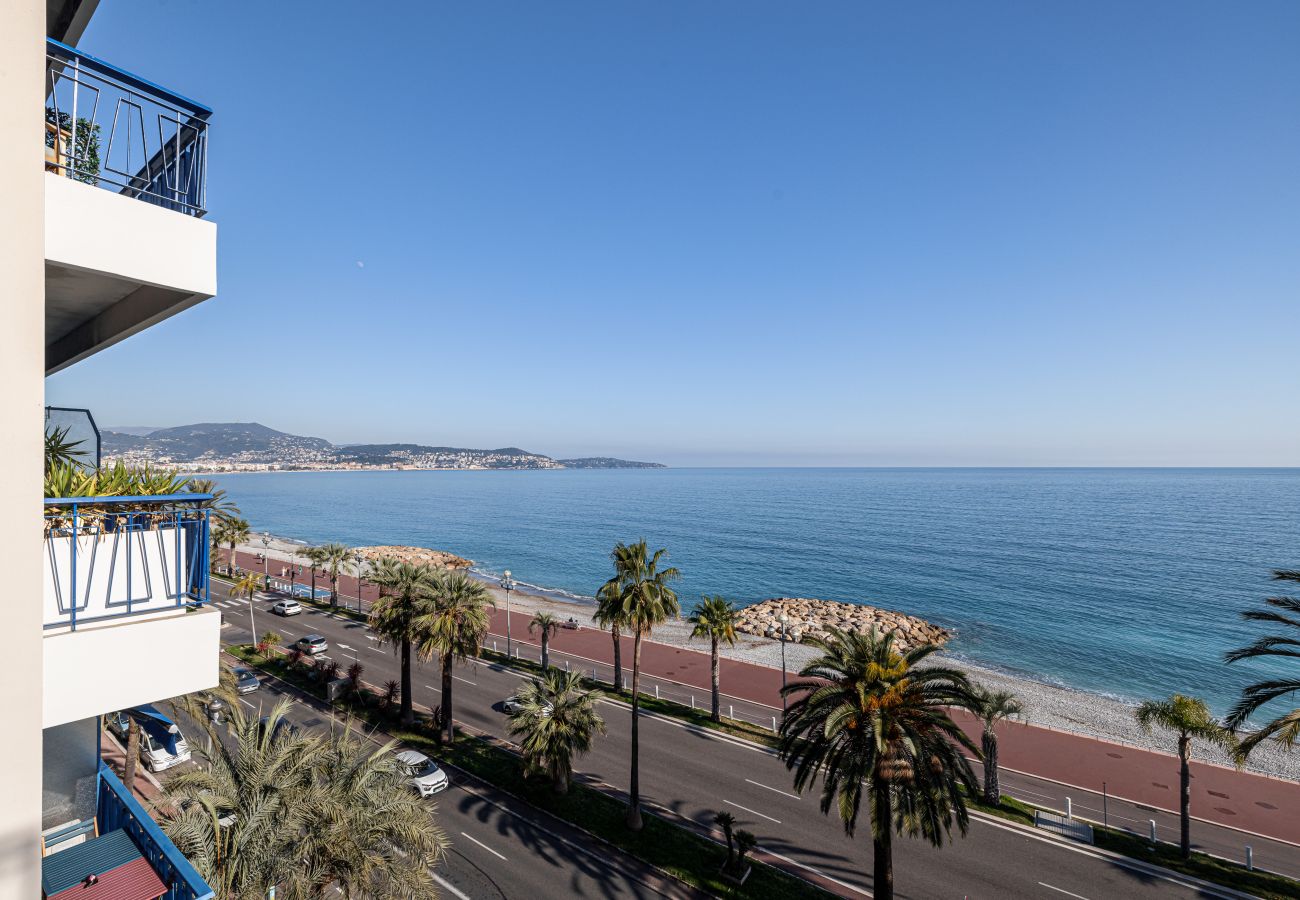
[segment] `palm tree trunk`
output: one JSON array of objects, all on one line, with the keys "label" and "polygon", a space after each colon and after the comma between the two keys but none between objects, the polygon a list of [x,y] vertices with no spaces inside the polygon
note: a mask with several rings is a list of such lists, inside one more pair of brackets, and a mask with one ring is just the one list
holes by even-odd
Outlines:
[{"label": "palm tree trunk", "polygon": [[639,671],[641,640],[641,632],[638,628],[635,634],[632,671],[631,756],[629,804],[626,820],[627,827],[633,831],[640,831],[643,825],[639,799]]},{"label": "palm tree trunk", "polygon": [[892,818],[891,799],[888,783],[883,779],[877,778],[873,781],[872,792],[873,820],[872,824],[874,857],[872,890],[875,900],[893,900],[892,857]]},{"label": "palm tree trunk", "polygon": [[451,655],[443,656],[441,661],[442,709],[443,724],[445,731],[445,739],[448,744],[454,742],[455,735],[453,714],[452,679],[452,666],[454,661]]},{"label": "palm tree trunk", "polygon": [[230,551],[230,573],[231,577],[235,577],[237,568],[236,557],[236,542],[232,541]]},{"label": "palm tree trunk", "polygon": [[140,726],[134,718],[128,716],[128,735],[124,768],[124,783],[128,791],[134,791],[135,777],[139,754]]},{"label": "palm tree trunk", "polygon": [[615,690],[621,692],[624,687],[623,675],[621,661],[621,631],[617,624],[611,626],[611,632],[613,643],[613,654],[614,686]]},{"label": "palm tree trunk", "polygon": [[331,608],[337,607],[338,599],[338,576],[337,571],[332,571],[330,579],[331,583]]},{"label": "palm tree trunk", "polygon": [[998,737],[991,726],[986,726],[983,732],[982,745],[984,760],[984,800],[987,805],[998,806],[1000,802],[1000,788],[998,768]]},{"label": "palm tree trunk", "polygon": [[401,644],[401,721],[403,725],[408,727],[414,724],[413,702],[412,697],[411,644],[409,638],[403,637]]},{"label": "palm tree trunk", "polygon": [[1180,760],[1180,844],[1181,854],[1184,859],[1188,859],[1190,855],[1190,772],[1189,764],[1190,746],[1190,738],[1185,735],[1180,735],[1178,748]]},{"label": "palm tree trunk", "polygon": [[544,626],[541,636],[541,664],[544,674],[549,668],[548,641],[548,631]]},{"label": "palm tree trunk", "polygon": [[712,641],[712,720],[720,723],[720,672],[719,641],[716,635]]}]

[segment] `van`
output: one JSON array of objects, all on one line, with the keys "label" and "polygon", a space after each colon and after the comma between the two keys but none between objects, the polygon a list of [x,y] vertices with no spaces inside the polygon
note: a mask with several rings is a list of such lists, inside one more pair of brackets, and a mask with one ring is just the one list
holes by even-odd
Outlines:
[{"label": "van", "polygon": [[150,703],[109,715],[109,727],[122,741],[124,745],[129,738],[129,722],[133,719],[140,725],[140,758],[151,772],[157,773],[190,760],[191,754],[188,744],[178,725]]}]

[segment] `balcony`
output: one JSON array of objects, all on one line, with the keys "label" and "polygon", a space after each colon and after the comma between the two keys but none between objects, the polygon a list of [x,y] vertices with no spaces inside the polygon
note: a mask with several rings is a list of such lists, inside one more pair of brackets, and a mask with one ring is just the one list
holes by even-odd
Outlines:
[{"label": "balcony", "polygon": [[64,497],[45,500],[43,619],[45,634],[44,727],[51,726],[213,686],[217,683],[220,615],[206,607],[209,594],[209,494],[171,494],[156,496]]},{"label": "balcony", "polygon": [[215,893],[112,771],[102,762],[98,763],[94,819],[75,821],[46,831],[43,836],[42,893],[45,898],[79,898],[83,900],[106,900],[110,898],[161,898],[168,900],[211,900]]},{"label": "balcony", "polygon": [[205,219],[209,107],[53,39],[48,39],[44,131],[46,192],[46,321],[47,373],[56,371],[216,293],[215,225]]}]

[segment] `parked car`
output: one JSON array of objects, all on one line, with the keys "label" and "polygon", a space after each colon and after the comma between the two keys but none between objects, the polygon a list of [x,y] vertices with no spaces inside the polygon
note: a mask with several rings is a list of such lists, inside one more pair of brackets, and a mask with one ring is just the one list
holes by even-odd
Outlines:
[{"label": "parked car", "polygon": [[286,617],[302,613],[302,606],[297,600],[289,599],[282,599],[275,603],[273,607],[273,612],[281,616]]},{"label": "parked car", "polygon": [[[501,704],[502,711],[508,715],[513,715],[522,709],[522,704],[518,695],[512,695],[504,700]],[[544,718],[549,716],[551,707],[548,703],[543,709],[542,714]]]},{"label": "parked car", "polygon": [[313,656],[321,654],[328,650],[328,644],[326,640],[323,636],[316,634],[301,637],[295,644],[300,650]]},{"label": "parked car", "polygon": [[256,675],[252,670],[245,667],[236,667],[232,670],[236,680],[236,690],[241,694],[256,692],[260,687],[260,681]]},{"label": "parked car", "polygon": [[[273,739],[279,739],[283,737],[296,737],[300,732],[299,727],[285,718],[281,718],[277,724],[272,735]],[[259,720],[259,730],[264,733],[269,724],[270,720],[270,716],[262,716]]]},{"label": "parked car", "polygon": [[108,728],[124,742],[129,738],[129,723],[132,718],[140,725],[140,757],[149,770],[156,773],[191,760],[191,754],[187,743],[177,724],[152,705],[147,704],[119,712],[109,713]]},{"label": "parked car", "polygon": [[397,759],[407,775],[408,784],[423,797],[431,796],[449,787],[449,776],[433,760],[418,751],[406,750],[397,754]]}]

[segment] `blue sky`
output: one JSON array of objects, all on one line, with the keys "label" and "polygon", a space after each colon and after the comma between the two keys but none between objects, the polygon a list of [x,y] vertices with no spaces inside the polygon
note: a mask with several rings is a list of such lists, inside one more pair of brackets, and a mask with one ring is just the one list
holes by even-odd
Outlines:
[{"label": "blue sky", "polygon": [[[1300,309],[1300,54],[1300,3],[777,3],[773,2],[219,3],[104,0],[81,45],[89,51],[213,106],[208,203],[219,228],[219,296],[47,381],[49,402],[89,406],[109,426],[245,420],[341,442],[406,440],[481,447],[512,444],[555,455],[612,454],[679,464],[914,465],[1300,465],[1296,323]],[[180,357],[180,376],[135,392],[137,372]]]}]

